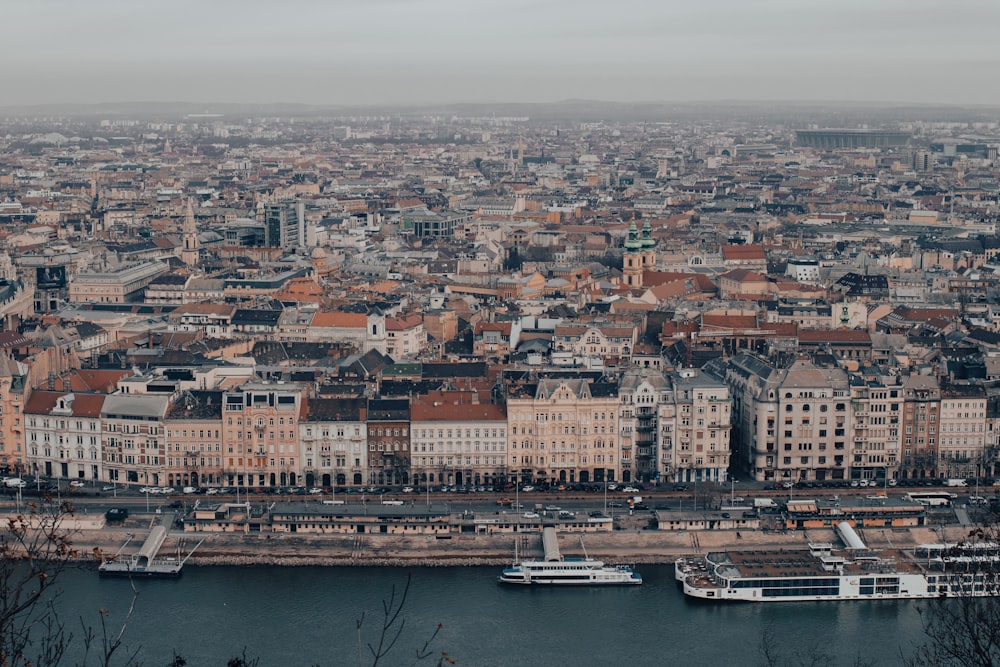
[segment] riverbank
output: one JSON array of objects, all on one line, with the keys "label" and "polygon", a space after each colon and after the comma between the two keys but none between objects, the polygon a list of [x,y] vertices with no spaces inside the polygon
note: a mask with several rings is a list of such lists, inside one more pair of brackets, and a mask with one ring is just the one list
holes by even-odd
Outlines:
[{"label": "riverbank", "polygon": [[[187,562],[193,565],[262,566],[389,566],[440,567],[508,564],[513,560],[516,540],[519,558],[542,558],[541,531],[511,535],[398,536],[377,534],[325,536],[210,534]],[[587,534],[581,543],[579,534],[563,533],[558,540],[563,556],[588,556],[612,563],[647,564],[670,564],[679,556],[729,549],[787,549],[804,548],[811,542],[839,542],[833,530],[815,530],[781,533],[754,531],[664,531],[635,529]],[[919,544],[963,540],[969,529],[956,526],[941,529],[917,528],[861,531],[863,539],[874,549],[910,547]],[[131,533],[136,538],[123,553],[137,551],[148,531],[136,526],[98,531],[80,531],[73,534],[72,542],[84,561],[115,554]],[[173,531],[161,549],[161,556],[185,557],[204,535],[193,536]]]}]

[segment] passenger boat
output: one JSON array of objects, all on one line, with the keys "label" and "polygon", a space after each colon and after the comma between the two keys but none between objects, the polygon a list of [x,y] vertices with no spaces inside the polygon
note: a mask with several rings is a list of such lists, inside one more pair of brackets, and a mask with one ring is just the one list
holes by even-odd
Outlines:
[{"label": "passenger boat", "polygon": [[511,567],[504,568],[498,579],[498,583],[526,585],[587,586],[614,585],[638,585],[642,583],[642,577],[629,566],[619,565],[605,565],[602,561],[589,558],[584,550],[584,557],[562,557],[546,548],[547,556],[544,560],[525,560],[518,562],[515,549],[515,561]]},{"label": "passenger boat", "polygon": [[630,567],[622,565],[615,566],[605,565],[602,561],[586,558],[567,558],[557,562],[539,561],[522,561],[504,569],[498,579],[499,583],[530,585],[637,585],[642,583],[642,577]]},{"label": "passenger boat", "polygon": [[748,550],[709,553],[703,556],[679,558],[675,563],[675,576],[686,596],[708,600],[766,602],[785,601],[911,599],[943,597],[980,597],[1000,595],[1000,543],[925,544],[908,551],[894,549],[877,552],[868,549],[849,525],[844,523],[837,527],[847,545],[845,549],[837,550],[829,543],[810,544],[808,549]]}]

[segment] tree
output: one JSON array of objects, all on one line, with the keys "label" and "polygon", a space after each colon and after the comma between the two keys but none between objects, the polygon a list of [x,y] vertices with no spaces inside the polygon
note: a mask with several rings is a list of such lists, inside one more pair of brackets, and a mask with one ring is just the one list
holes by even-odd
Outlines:
[{"label": "tree", "polygon": [[[382,601],[382,619],[373,639],[366,642],[363,632],[367,615],[364,611],[356,621],[357,641],[357,667],[362,667],[366,653],[371,659],[370,667],[377,667],[396,646],[405,627],[406,619],[401,615],[409,594],[411,578],[408,574],[406,583],[398,597],[396,587],[392,588],[389,598]],[[414,652],[412,665],[430,658],[436,653],[430,648],[443,626],[438,624],[428,638]],[[438,657],[437,666],[441,667],[446,664],[456,664],[443,650]]]},{"label": "tree", "polygon": [[[133,584],[130,604],[120,624],[112,622],[109,610],[98,610],[98,622],[92,625],[81,617],[79,636],[69,630],[59,611],[60,588],[58,584],[61,574],[83,556],[72,545],[71,532],[64,527],[75,514],[71,504],[34,503],[7,520],[6,530],[0,530],[0,667],[58,667],[67,663],[80,667],[138,667],[138,648],[125,650],[124,638],[138,598],[138,591]],[[403,613],[410,589],[410,576],[400,593],[394,585],[388,598],[382,601],[382,619],[370,636],[366,637],[367,613],[362,613],[356,624],[358,665],[402,664],[400,640],[407,621]],[[412,664],[435,659],[438,667],[456,662],[446,653],[433,650],[432,646],[443,626],[437,625],[425,641],[415,648],[408,661]],[[225,662],[227,667],[259,667],[259,659],[244,651]],[[183,656],[173,653],[166,667],[183,667],[188,664]],[[104,556],[95,549],[94,557],[100,560]]]},{"label": "tree", "polygon": [[[72,545],[69,531],[63,528],[64,520],[75,515],[71,504],[34,503],[7,520],[6,531],[0,531],[0,665],[7,667],[57,666],[63,662],[75,638],[58,612],[59,589],[57,585],[61,574],[79,555]],[[123,623],[116,630],[108,626],[108,611],[99,611],[100,633],[82,621],[82,656],[76,664],[109,666],[121,648],[125,630],[135,604],[136,591],[133,587],[132,603]],[[135,665],[134,654],[124,656],[121,664],[126,667]]]},{"label": "tree", "polygon": [[904,664],[914,667],[1000,667],[1000,564],[994,558],[1000,554],[996,546],[1000,537],[1000,527],[994,519],[988,525],[974,529],[963,544],[956,546],[956,552],[971,545],[982,545],[994,557],[973,561],[969,570],[983,587],[980,595],[964,590],[954,597],[942,596],[929,601],[920,611],[923,628],[927,639],[912,656],[904,656]]}]

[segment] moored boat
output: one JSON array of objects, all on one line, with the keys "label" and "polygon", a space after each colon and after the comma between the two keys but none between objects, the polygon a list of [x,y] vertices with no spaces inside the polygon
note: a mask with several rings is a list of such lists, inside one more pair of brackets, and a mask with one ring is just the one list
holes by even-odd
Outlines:
[{"label": "moored boat", "polygon": [[581,536],[581,547],[584,551],[584,558],[574,557],[563,558],[559,552],[556,540],[556,534],[554,528],[546,528],[543,534],[543,543],[545,547],[545,558],[541,560],[528,560],[518,561],[515,542],[515,560],[512,566],[504,569],[498,579],[498,583],[524,585],[565,585],[588,586],[613,585],[638,585],[642,583],[642,577],[629,566],[619,565],[605,565],[602,561],[588,558]]},{"label": "moored boat", "polygon": [[983,597],[1000,595],[1000,545],[993,543],[920,545],[910,551],[892,550],[877,552],[865,549],[835,550],[829,543],[809,544],[809,549],[749,550],[710,553],[702,556],[679,558],[675,563],[675,576],[686,596],[707,600],[770,602],[782,601],[916,599],[942,597]]},{"label": "moored boat", "polygon": [[605,565],[602,561],[586,558],[567,558],[557,562],[541,561],[522,561],[504,569],[498,579],[499,583],[510,584],[535,585],[637,585],[642,583],[641,575],[628,566],[620,565]]}]

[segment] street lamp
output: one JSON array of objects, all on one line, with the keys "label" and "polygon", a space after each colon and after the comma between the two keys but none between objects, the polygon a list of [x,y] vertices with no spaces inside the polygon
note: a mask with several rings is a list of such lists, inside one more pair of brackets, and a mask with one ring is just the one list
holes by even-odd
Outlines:
[{"label": "street lamp", "polygon": [[730,478],[731,484],[731,494],[730,507],[735,507],[735,497],[734,492],[736,480],[732,477]]}]

